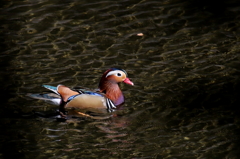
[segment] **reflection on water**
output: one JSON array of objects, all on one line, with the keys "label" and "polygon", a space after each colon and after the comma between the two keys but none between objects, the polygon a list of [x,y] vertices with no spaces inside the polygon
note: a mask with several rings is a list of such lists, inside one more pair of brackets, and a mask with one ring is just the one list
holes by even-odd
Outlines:
[{"label": "reflection on water", "polygon": [[[240,50],[239,41],[240,30],[239,15],[240,7],[237,1],[219,1],[217,8],[214,2],[198,1],[143,1],[125,0],[120,2],[112,1],[93,1],[89,2],[72,0],[67,2],[39,0],[35,1],[6,1],[2,4],[0,17],[2,21],[0,31],[5,36],[0,37],[2,42],[0,59],[1,67],[1,95],[3,99],[1,115],[1,120],[0,147],[0,157],[5,158],[47,158],[110,158],[174,158],[238,158],[239,154],[239,87],[239,54]],[[74,118],[65,122],[58,122],[51,116],[58,108],[49,104],[27,98],[25,94],[44,92],[40,85],[45,84],[53,85],[62,84],[70,87],[83,86],[89,88],[96,88],[100,77],[105,70],[116,66],[125,69],[135,84],[134,88],[121,85],[127,100],[123,109],[119,110],[110,119],[96,120],[85,118]],[[33,115],[33,111],[38,113],[50,117],[46,118]],[[143,36],[136,35],[143,32]]]}]

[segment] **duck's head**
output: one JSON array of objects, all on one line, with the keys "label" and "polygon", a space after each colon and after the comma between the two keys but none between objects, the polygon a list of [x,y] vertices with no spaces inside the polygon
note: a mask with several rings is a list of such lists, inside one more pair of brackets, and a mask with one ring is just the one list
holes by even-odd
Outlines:
[{"label": "duck's head", "polygon": [[107,85],[116,84],[123,82],[130,85],[134,85],[134,84],[127,76],[127,72],[125,70],[117,68],[111,68],[105,72],[101,78],[99,85],[100,90],[102,91],[106,89]]}]

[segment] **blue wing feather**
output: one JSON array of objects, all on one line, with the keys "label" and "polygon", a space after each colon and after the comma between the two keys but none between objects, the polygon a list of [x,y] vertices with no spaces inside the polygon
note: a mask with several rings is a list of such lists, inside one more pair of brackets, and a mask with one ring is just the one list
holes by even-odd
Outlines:
[{"label": "blue wing feather", "polygon": [[70,96],[67,101],[67,102],[71,101],[73,99],[78,96],[82,94],[86,94],[91,95],[99,96],[103,97],[103,95],[95,92],[87,91],[79,90],[77,91],[81,94]]},{"label": "blue wing feather", "polygon": [[60,95],[57,90],[57,87],[48,85],[42,85],[43,87],[59,95]]},{"label": "blue wing feather", "polygon": [[87,91],[82,92],[85,94],[100,96],[104,96],[100,94],[95,92]]}]

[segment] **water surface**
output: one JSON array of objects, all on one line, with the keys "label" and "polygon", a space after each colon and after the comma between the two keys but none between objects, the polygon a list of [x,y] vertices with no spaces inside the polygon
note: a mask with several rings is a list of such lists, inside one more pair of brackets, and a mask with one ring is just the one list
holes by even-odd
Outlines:
[{"label": "water surface", "polygon": [[[239,43],[240,27],[239,19],[240,7],[237,1],[182,1],[178,0],[162,1],[137,1],[133,0],[115,1],[69,1],[28,0],[24,1],[6,1],[2,4],[0,17],[2,22],[0,26],[1,38],[1,83],[2,109],[1,113],[0,154],[1,158],[160,158],[180,158],[184,159],[209,158],[224,158],[237,159],[239,155],[239,114],[240,94],[239,89],[240,47]],[[38,112],[44,115],[54,113],[57,107],[44,102],[27,98],[26,93],[40,93],[44,91],[42,84],[54,85],[61,84],[71,87],[83,86],[89,88],[96,88],[103,72],[110,67],[120,67],[126,70],[136,86],[120,85],[127,99],[123,109],[116,112],[113,118],[98,120],[83,118],[75,118],[62,123],[53,118],[44,118],[36,116],[31,112]],[[137,33],[144,33],[138,37]]]}]

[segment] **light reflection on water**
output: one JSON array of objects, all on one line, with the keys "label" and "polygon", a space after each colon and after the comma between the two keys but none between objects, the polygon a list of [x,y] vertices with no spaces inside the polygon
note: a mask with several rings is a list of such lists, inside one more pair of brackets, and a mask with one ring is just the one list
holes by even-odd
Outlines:
[{"label": "light reflection on water", "polygon": [[[1,157],[10,158],[53,158],[116,158],[237,158],[239,154],[238,134],[239,128],[239,98],[239,29],[238,14],[240,9],[236,2],[218,2],[222,5],[216,10],[212,9],[212,4],[201,2],[161,1],[131,1],[117,1],[86,2],[70,1],[66,2],[50,1],[10,1],[2,8],[0,17],[4,22],[1,26],[1,31],[4,35],[1,58],[1,81],[5,83],[2,89],[3,104],[1,131]],[[40,86],[44,84],[56,85],[60,83],[71,87],[82,86],[89,88],[96,88],[100,75],[107,69],[116,66],[124,68],[136,86],[132,87],[121,85],[127,100],[123,109],[118,111],[112,118],[103,120],[84,119],[72,119],[65,122],[59,122],[51,118],[40,118],[31,115],[31,110],[45,114],[54,112],[57,108],[46,103],[29,99],[25,95],[29,93],[37,93],[45,91]],[[143,36],[136,35],[143,32]]]}]

